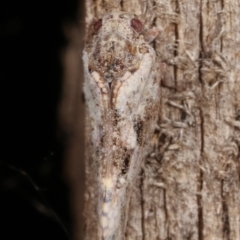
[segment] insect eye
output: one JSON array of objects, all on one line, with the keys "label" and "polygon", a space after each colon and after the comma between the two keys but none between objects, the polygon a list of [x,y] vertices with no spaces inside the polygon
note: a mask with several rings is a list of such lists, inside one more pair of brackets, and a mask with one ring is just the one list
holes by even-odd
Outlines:
[{"label": "insect eye", "polygon": [[141,21],[135,18],[131,20],[131,27],[137,32],[141,32],[143,29],[143,25]]},{"label": "insect eye", "polygon": [[99,28],[100,29],[102,25],[102,19],[99,19],[98,21],[94,23],[93,27],[95,32],[98,32]]}]

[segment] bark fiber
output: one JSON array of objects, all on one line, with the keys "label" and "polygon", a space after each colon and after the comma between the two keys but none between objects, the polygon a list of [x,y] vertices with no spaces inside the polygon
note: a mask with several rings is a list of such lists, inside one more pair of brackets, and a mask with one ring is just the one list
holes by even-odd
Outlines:
[{"label": "bark fiber", "polygon": [[[145,21],[146,29],[155,26],[161,31],[153,44],[158,56],[159,70],[162,77],[161,96],[161,107],[159,111],[159,121],[152,142],[152,149],[145,161],[134,187],[129,208],[129,215],[125,234],[126,239],[149,240],[240,240],[240,232],[239,152],[240,142],[240,41],[240,0],[135,0],[86,0],[86,41],[92,33],[91,28],[93,22],[107,12],[118,10],[135,13]],[[96,206],[93,185],[94,177],[86,162],[86,193],[91,198],[85,198],[85,207],[84,211],[86,239],[96,239],[96,217],[94,213]],[[75,199],[73,207],[76,216],[82,215]],[[85,136],[88,142],[90,130],[86,124]],[[73,112],[65,115],[67,120],[73,118]],[[77,178],[70,177],[74,188]],[[76,138],[70,146],[80,144]],[[75,234],[77,240],[84,239],[79,234]],[[86,149],[86,154],[91,154],[91,149]],[[67,157],[69,162],[72,155],[68,153]],[[71,76],[67,76],[65,81],[69,82]],[[76,217],[76,227],[80,218]]]}]

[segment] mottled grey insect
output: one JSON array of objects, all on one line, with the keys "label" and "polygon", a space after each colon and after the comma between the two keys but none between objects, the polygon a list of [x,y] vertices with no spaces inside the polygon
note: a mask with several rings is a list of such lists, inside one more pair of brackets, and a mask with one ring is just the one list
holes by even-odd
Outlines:
[{"label": "mottled grey insect", "polygon": [[[91,44],[86,47],[83,52],[84,70],[84,93],[86,98],[87,110],[90,118],[91,130],[91,141],[94,151],[93,156],[98,163],[97,168],[92,170],[95,171],[98,184],[98,230],[99,239],[109,240],[116,239],[124,239],[124,231],[127,219],[127,210],[131,193],[132,183],[136,177],[147,151],[155,126],[158,115],[160,78],[156,73],[156,58],[155,51],[144,38],[142,32],[144,27],[141,21],[133,14],[122,12],[113,12],[107,14],[95,23],[94,28],[96,32]],[[157,35],[156,29],[153,29],[151,35]]]}]

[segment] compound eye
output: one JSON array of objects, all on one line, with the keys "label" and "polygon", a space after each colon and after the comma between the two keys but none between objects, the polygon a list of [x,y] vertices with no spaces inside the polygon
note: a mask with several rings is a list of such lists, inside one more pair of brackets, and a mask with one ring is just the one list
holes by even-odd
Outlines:
[{"label": "compound eye", "polygon": [[131,26],[135,31],[140,33],[143,29],[144,26],[142,22],[136,18],[135,18],[131,20]]},{"label": "compound eye", "polygon": [[98,32],[99,28],[100,29],[102,25],[102,19],[99,19],[98,21],[94,23],[93,27],[95,32]]}]

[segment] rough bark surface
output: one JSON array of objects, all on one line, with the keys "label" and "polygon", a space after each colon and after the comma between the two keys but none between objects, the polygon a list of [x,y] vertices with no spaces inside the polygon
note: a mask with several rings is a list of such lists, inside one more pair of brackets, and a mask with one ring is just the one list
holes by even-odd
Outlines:
[{"label": "rough bark surface", "polygon": [[[86,41],[92,33],[90,29],[94,20],[101,18],[104,13],[116,10],[131,12],[141,16],[145,21],[145,27],[158,26],[160,33],[153,45],[158,55],[159,67],[162,76],[161,103],[158,126],[152,141],[152,149],[147,158],[134,187],[129,208],[129,215],[125,234],[126,239],[163,240],[240,240],[240,215],[239,168],[240,126],[240,84],[239,80],[240,72],[240,0],[146,0],[123,0],[119,1],[103,0],[87,0],[86,5]],[[96,200],[94,196],[94,177],[87,161],[86,166],[86,191],[90,197],[85,199],[85,233],[86,239],[96,239],[96,217],[94,213],[96,206]],[[90,129],[86,126],[86,141],[88,141]],[[81,215],[75,201],[75,209],[77,216]],[[86,154],[91,154],[91,149],[86,149]],[[76,239],[83,239],[76,235]]]}]

